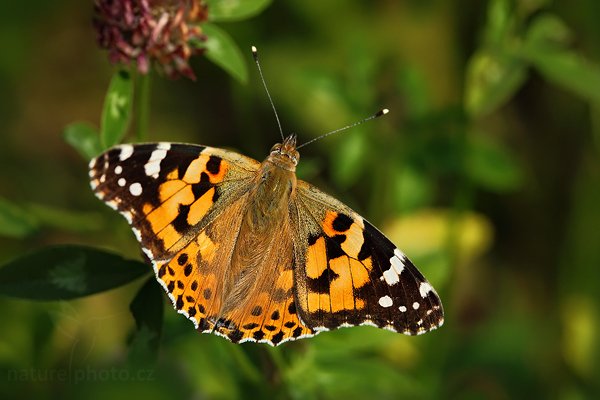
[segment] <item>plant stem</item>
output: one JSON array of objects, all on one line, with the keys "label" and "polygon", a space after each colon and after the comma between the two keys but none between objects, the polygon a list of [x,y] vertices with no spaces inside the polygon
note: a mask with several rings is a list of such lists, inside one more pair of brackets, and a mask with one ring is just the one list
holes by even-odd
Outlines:
[{"label": "plant stem", "polygon": [[136,109],[136,138],[137,142],[141,142],[145,140],[148,132],[151,91],[151,81],[150,72],[143,74],[138,74],[137,84]]}]

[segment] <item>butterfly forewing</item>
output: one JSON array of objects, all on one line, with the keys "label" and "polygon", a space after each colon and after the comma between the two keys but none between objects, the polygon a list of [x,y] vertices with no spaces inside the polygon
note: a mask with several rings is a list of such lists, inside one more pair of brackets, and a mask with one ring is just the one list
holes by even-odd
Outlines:
[{"label": "butterfly forewing", "polygon": [[[214,212],[222,210],[233,201],[246,180],[251,177],[258,163],[251,159],[238,155],[229,159],[225,156],[230,152],[203,146],[164,143],[123,145],[112,148],[90,162],[91,186],[98,197],[125,217],[132,227],[146,255],[153,261],[168,259],[192,239],[191,234],[201,229],[202,225],[215,217]],[[240,184],[231,184],[227,191],[221,187],[231,180]]]}]

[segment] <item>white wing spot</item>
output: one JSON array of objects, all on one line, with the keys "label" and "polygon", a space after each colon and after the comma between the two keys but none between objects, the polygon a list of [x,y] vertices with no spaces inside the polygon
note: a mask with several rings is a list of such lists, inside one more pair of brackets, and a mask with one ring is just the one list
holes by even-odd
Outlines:
[{"label": "white wing spot", "polygon": [[133,153],[134,149],[132,145],[125,144],[127,145],[121,145],[121,152],[119,157],[120,161],[123,161],[129,158]]},{"label": "white wing spot", "polygon": [[170,148],[170,143],[160,143],[157,147],[157,149],[153,151],[148,161],[144,166],[146,175],[151,177],[157,178],[160,171],[160,162],[167,156],[167,152]]},{"label": "white wing spot", "polygon": [[427,282],[422,282],[419,288],[420,294],[422,298],[426,298],[428,294],[428,293],[433,291],[433,287]]},{"label": "white wing spot", "polygon": [[90,160],[88,165],[90,169],[93,169],[95,167],[97,160],[97,158],[94,158]]},{"label": "white wing spot", "polygon": [[392,267],[399,276],[402,272],[404,268],[404,263],[403,261],[405,257],[403,253],[402,253],[397,249],[394,250],[394,254],[395,255],[390,258],[390,263]]},{"label": "white wing spot", "polygon": [[381,297],[378,302],[380,306],[384,307],[385,308],[389,307],[393,305],[393,301],[392,298],[386,295],[386,296]]},{"label": "white wing spot", "polygon": [[417,310],[419,308],[420,304],[418,302],[414,302],[412,306],[414,310]]},{"label": "white wing spot", "polygon": [[401,251],[397,248],[394,249],[394,254],[400,259],[402,260],[406,258],[406,255]]},{"label": "white wing spot", "polygon": [[399,309],[399,311],[403,312],[403,313],[407,311],[407,308],[404,306],[400,306]]},{"label": "white wing spot", "polygon": [[391,268],[383,272],[383,279],[385,279],[386,283],[391,286],[399,282],[399,276],[396,271],[392,268]]},{"label": "white wing spot", "polygon": [[119,186],[124,187],[126,184],[126,180],[124,178],[120,178],[117,183],[118,183]]},{"label": "white wing spot", "polygon": [[115,167],[114,172],[114,173],[118,175],[119,174],[121,174],[123,170],[121,166],[119,165]]},{"label": "white wing spot", "polygon": [[396,248],[393,255],[389,260],[390,264],[390,268],[388,270],[384,271],[382,277],[379,279],[385,280],[387,284],[391,286],[399,282],[399,278],[404,268],[404,264],[403,261],[405,257],[401,251]]},{"label": "white wing spot", "polygon": [[129,188],[130,192],[133,196],[140,196],[142,193],[142,187],[140,183],[136,182],[136,183],[131,184]]},{"label": "white wing spot", "polygon": [[154,178],[158,178],[160,171],[160,161],[151,161],[153,162],[149,162],[144,166],[146,175]]}]

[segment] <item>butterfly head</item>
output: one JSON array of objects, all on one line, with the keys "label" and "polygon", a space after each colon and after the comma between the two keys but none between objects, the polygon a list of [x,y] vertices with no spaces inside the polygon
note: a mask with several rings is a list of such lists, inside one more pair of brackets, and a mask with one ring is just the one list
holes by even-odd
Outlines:
[{"label": "butterfly head", "polygon": [[285,138],[283,142],[274,145],[271,149],[268,159],[270,162],[282,168],[294,172],[299,160],[299,153],[296,149],[296,135],[292,134]]}]

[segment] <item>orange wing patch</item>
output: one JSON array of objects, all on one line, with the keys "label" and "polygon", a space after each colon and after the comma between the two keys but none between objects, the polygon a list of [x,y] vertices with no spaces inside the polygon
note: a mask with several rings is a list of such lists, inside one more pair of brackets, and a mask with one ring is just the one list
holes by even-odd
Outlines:
[{"label": "orange wing patch", "polygon": [[358,291],[372,284],[371,273],[373,266],[371,257],[359,257],[364,243],[364,226],[362,218],[356,215],[351,215],[341,212],[329,210],[325,212],[321,223],[322,233],[310,236],[305,256],[304,271],[298,270],[298,279],[307,281],[306,285],[297,285],[300,308],[305,312],[313,327],[324,328],[329,315],[341,315],[358,314],[364,312],[367,307],[365,300],[357,295]]},{"label": "orange wing patch", "polygon": [[322,275],[327,267],[327,256],[324,237],[319,237],[315,242],[315,243],[308,247],[307,255],[306,260],[306,273],[309,278],[315,279]]},{"label": "orange wing patch", "polygon": [[351,257],[356,258],[364,242],[363,232],[364,230],[363,218],[353,219],[346,215],[346,214],[334,211],[327,211],[322,225],[323,231],[327,236],[332,237],[343,234],[345,238],[340,244],[344,252]]},{"label": "orange wing patch", "polygon": [[220,158],[207,154],[201,154],[198,158],[192,161],[183,176],[182,180],[190,184],[198,183],[201,181],[203,172],[207,174],[210,182],[214,184],[222,182],[228,169],[227,163]]},{"label": "orange wing patch", "polygon": [[330,261],[329,266],[333,273],[337,275],[337,279],[333,280],[330,284],[331,308],[332,313],[345,310],[355,310],[364,308],[364,302],[361,300],[356,301],[354,295],[354,289],[362,286],[368,279],[368,273],[363,265],[356,260],[346,257],[340,257]]}]

